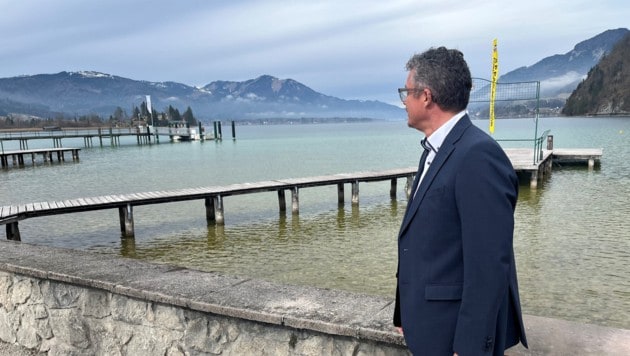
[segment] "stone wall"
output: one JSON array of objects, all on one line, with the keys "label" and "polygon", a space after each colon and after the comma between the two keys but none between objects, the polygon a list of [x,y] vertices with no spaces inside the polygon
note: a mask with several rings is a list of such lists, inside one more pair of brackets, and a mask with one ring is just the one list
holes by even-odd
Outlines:
[{"label": "stone wall", "polygon": [[[0,352],[7,346],[18,346],[23,354],[72,355],[361,355],[409,355],[402,337],[391,325],[393,299],[305,286],[294,286],[247,278],[196,271],[174,266],[153,264],[140,261],[71,250],[37,246],[11,241],[0,241]],[[518,346],[505,352],[511,356],[540,355],[630,355],[630,330],[619,329],[526,315],[525,324],[530,350]]]},{"label": "stone wall", "polygon": [[191,355],[200,354],[219,355],[379,355],[406,354],[401,347],[349,337],[344,337],[233,318],[137,299],[100,290],[47,280],[38,279],[0,271],[0,340],[53,355]]},{"label": "stone wall", "polygon": [[51,355],[367,355],[408,355],[402,339],[391,327],[385,329],[378,320],[383,318],[379,311],[391,314],[390,301],[368,296],[309,287],[288,286],[276,283],[191,270],[172,266],[152,264],[134,260],[11,242],[0,242],[0,342]]}]

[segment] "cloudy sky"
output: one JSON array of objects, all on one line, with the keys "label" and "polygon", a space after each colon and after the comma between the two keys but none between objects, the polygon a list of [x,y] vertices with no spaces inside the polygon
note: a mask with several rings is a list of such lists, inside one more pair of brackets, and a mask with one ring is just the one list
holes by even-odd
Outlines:
[{"label": "cloudy sky", "polygon": [[98,71],[138,80],[173,81],[195,86],[202,86],[216,80],[242,81],[267,74],[283,79],[294,79],[322,93],[346,99],[380,100],[391,103],[397,103],[396,88],[403,85],[406,77],[404,65],[412,54],[434,46],[454,47],[464,52],[474,77],[490,78],[492,41],[496,37],[499,42],[499,70],[501,74],[523,66],[529,66],[550,55],[567,53],[578,43],[609,29],[630,27],[630,0],[581,0],[479,1],[449,0],[338,0],[334,1],[298,0],[214,0],[136,0],[0,0],[0,77],[86,70]]}]

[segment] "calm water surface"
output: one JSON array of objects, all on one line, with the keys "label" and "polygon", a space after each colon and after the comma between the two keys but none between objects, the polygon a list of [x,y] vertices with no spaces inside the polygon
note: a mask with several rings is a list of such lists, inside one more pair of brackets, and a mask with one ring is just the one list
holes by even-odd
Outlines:
[{"label": "calm water surface", "polygon": [[[360,206],[350,205],[350,188],[346,186],[346,204],[338,207],[336,187],[310,188],[300,190],[300,215],[280,214],[275,192],[225,198],[225,226],[207,226],[203,201],[134,207],[136,240],[121,240],[117,209],[31,219],[19,223],[23,242],[78,249],[188,267],[203,270],[250,276],[295,284],[306,284],[392,297],[395,288],[396,236],[406,205],[403,192],[404,180],[400,180],[397,200],[389,199],[389,182],[360,184]],[[555,148],[604,148],[601,167],[590,171],[586,168],[556,168],[538,190],[530,190],[527,184],[522,184],[516,214],[515,248],[524,312],[530,314],[547,316],[630,329],[630,148],[630,118],[545,118],[540,120],[538,133],[550,128]],[[132,138],[117,147],[82,148],[80,161],[0,171],[0,205],[67,199],[80,197],[208,186],[359,171],[417,166],[420,134],[406,127],[405,121],[375,123],[260,126],[237,126],[237,141],[231,140],[137,146]],[[534,123],[531,119],[497,121],[495,138],[534,138]],[[29,141],[29,148],[53,146],[51,141]],[[63,147],[83,147],[83,141],[66,139]],[[487,121],[475,121],[480,127],[487,128]],[[5,149],[18,149],[5,142]]]}]

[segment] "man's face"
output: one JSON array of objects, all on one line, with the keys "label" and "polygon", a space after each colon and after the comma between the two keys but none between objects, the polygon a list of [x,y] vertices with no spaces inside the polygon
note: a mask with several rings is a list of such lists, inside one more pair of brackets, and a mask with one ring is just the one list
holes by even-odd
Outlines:
[{"label": "man's face", "polygon": [[[404,103],[408,116],[408,126],[416,129],[422,131],[425,126],[429,118],[426,109],[426,94],[421,91],[410,91]],[[405,86],[408,89],[415,89],[416,87],[413,78],[413,72],[409,71]]]}]

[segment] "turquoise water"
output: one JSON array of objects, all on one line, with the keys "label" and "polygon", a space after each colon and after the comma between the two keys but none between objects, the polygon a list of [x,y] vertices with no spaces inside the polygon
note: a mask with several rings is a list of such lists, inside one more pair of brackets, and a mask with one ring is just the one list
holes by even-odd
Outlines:
[{"label": "turquoise water", "polygon": [[[396,238],[406,203],[403,192],[404,180],[399,180],[397,200],[389,199],[389,182],[360,184],[360,205],[350,205],[350,187],[346,187],[346,205],[338,207],[336,186],[300,190],[300,215],[279,214],[276,193],[266,193],[225,198],[225,226],[207,226],[203,201],[196,201],[136,207],[134,211],[136,240],[121,240],[117,210],[112,210],[30,219],[19,223],[23,242],[85,250],[232,274],[244,275],[296,284],[307,284],[392,297],[395,288]],[[521,186],[516,214],[515,248],[524,311],[529,314],[548,316],[630,329],[630,204],[630,118],[544,118],[539,121],[538,133],[550,128],[555,148],[603,148],[602,166],[590,171],[585,167],[556,169],[537,190],[530,190],[527,184]],[[133,138],[121,142],[122,146],[82,148],[80,161],[4,170],[0,170],[0,205],[67,199],[79,197],[219,185],[360,171],[417,166],[420,134],[406,127],[405,121],[366,123],[259,126],[237,126],[237,141],[230,140],[137,146]],[[497,121],[495,138],[534,138],[534,122],[530,119]],[[52,141],[29,141],[29,148],[52,147]],[[83,147],[83,140],[63,140],[64,147]],[[475,121],[482,128],[487,128],[487,121]],[[505,143],[507,148],[519,143]],[[4,149],[12,149],[6,141]]]}]

